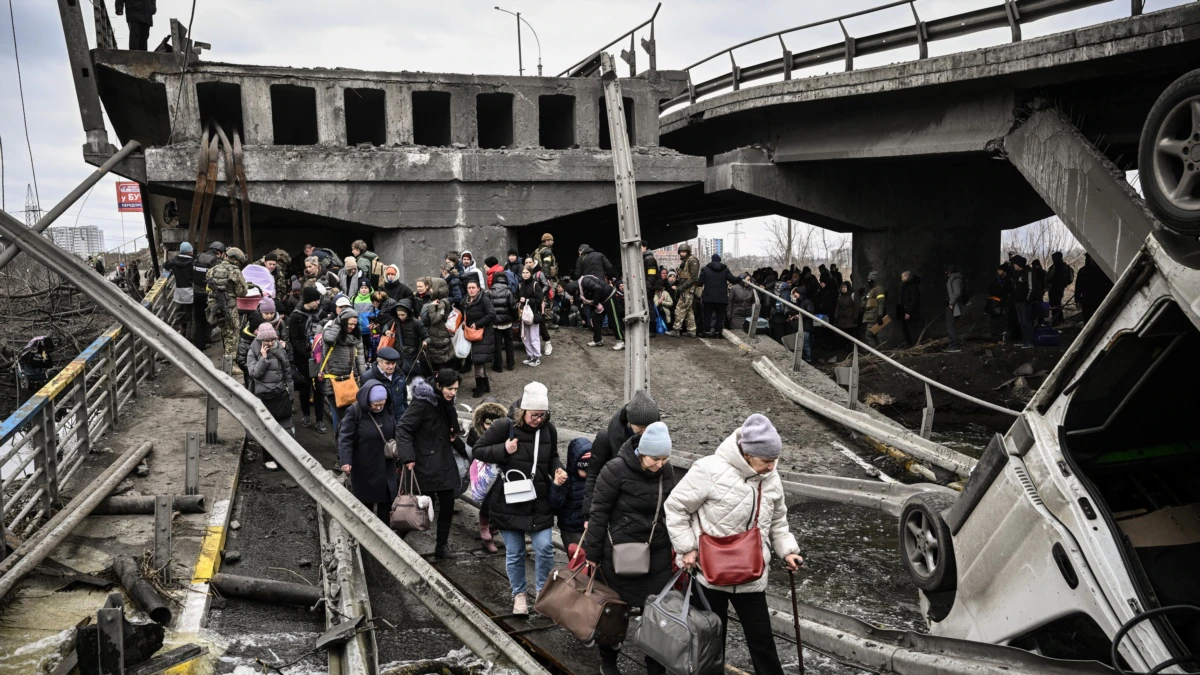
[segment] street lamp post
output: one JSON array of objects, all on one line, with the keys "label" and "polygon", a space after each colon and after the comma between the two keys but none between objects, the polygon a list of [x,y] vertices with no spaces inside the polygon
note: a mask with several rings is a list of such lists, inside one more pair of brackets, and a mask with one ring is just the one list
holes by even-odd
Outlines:
[{"label": "street lamp post", "polygon": [[512,12],[495,5],[494,9],[510,14],[515,16],[517,21],[518,35],[518,48],[519,74],[523,76],[523,62],[521,40],[521,23],[524,22],[526,26],[530,28],[531,33],[534,35],[538,50],[538,76],[542,76],[542,62],[540,46],[540,40],[536,32],[528,21],[521,16],[520,12]]}]

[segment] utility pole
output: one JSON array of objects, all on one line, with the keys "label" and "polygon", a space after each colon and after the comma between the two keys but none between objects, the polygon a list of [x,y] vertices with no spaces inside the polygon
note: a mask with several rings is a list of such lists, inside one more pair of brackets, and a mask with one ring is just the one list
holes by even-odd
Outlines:
[{"label": "utility pole", "polygon": [[518,47],[519,71],[519,76],[523,76],[523,63],[521,31],[521,25],[520,12],[516,12]]},{"label": "utility pole", "polygon": [[731,234],[732,242],[732,260],[736,260],[740,259],[740,240],[741,236],[744,232],[741,228],[741,222],[737,221]]},{"label": "utility pole", "polygon": [[626,349],[625,401],[629,401],[637,390],[649,390],[648,354],[649,346],[649,311],[645,275],[642,271],[640,224],[637,203],[636,182],[628,136],[626,131],[621,88],[611,54],[601,52],[601,71],[612,149],[622,261],[626,291],[625,341]]}]

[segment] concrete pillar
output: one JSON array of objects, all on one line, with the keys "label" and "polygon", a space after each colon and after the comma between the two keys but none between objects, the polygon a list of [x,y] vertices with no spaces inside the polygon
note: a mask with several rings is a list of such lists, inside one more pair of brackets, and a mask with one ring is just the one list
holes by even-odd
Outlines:
[{"label": "concrete pillar", "polygon": [[385,92],[387,127],[386,137],[388,146],[413,144],[413,115],[411,99],[411,87],[395,84],[383,84],[382,87]]},{"label": "concrete pillar", "polygon": [[319,144],[329,146],[347,146],[347,135],[345,121],[344,88],[341,83],[306,83],[301,86],[314,86],[316,90],[316,100]]},{"label": "concrete pillar", "polygon": [[411,284],[419,277],[437,274],[446,253],[451,250],[459,252],[470,249],[480,263],[490,254],[502,258],[509,248],[517,243],[514,229],[501,226],[477,226],[473,227],[409,228],[378,231],[373,237],[374,250],[387,264],[396,264],[400,270],[400,278]]},{"label": "concrete pillar", "polygon": [[274,136],[270,88],[271,81],[261,78],[246,77],[240,81],[243,106],[244,145],[272,145],[274,141]]},{"label": "concrete pillar", "polygon": [[[851,281],[855,293],[864,285],[870,272],[877,272],[888,293],[887,310],[894,322],[897,318],[896,304],[899,299],[901,273],[907,269],[921,278],[921,327],[928,325],[926,338],[945,336],[944,313],[947,302],[944,268],[946,264],[957,264],[964,275],[973,300],[959,326],[960,334],[971,331],[985,331],[989,328],[983,313],[985,288],[992,279],[999,260],[1001,229],[967,226],[958,228],[942,226],[935,229],[897,228],[880,231],[858,231],[853,234],[852,249],[853,261]],[[894,347],[903,341],[900,325],[896,321],[881,333],[881,339]]]}]

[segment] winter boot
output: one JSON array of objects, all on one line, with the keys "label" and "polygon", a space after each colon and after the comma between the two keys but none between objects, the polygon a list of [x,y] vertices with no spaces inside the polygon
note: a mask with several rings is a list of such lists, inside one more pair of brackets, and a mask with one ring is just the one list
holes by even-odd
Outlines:
[{"label": "winter boot", "polygon": [[497,553],[498,550],[493,537],[490,526],[489,519],[481,515],[479,518],[479,531],[485,553]]},{"label": "winter boot", "polygon": [[[436,537],[435,557],[439,559],[447,559],[453,557],[448,544],[448,540],[450,533],[451,523],[447,523],[437,522]],[[445,508],[445,506],[439,504],[439,508]]]},{"label": "winter boot", "polygon": [[477,378],[475,386],[472,391],[472,398],[481,398],[483,391],[483,380]]},{"label": "winter boot", "polygon": [[520,616],[528,616],[529,612],[527,598],[525,593],[519,593],[513,596],[513,614]]},{"label": "winter boot", "polygon": [[599,645],[598,649],[601,659],[601,666],[600,671],[602,675],[620,675],[620,671],[618,667],[618,660],[619,652],[616,648],[606,645]]},{"label": "winter boot", "polygon": [[484,378],[483,383],[483,393],[491,393],[490,384],[490,378]]}]

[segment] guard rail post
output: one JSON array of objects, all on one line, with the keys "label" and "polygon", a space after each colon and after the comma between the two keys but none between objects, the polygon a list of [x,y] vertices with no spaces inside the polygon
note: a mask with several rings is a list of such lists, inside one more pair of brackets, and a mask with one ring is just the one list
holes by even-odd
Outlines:
[{"label": "guard rail post", "polygon": [[926,383],[924,387],[926,399],[926,406],[923,410],[920,432],[920,436],[928,440],[931,436],[935,410],[929,385]]},{"label": "guard rail post", "polygon": [[117,380],[117,350],[116,346],[117,336],[113,335],[109,340],[105,348],[105,368],[107,381],[108,397],[107,406],[110,425],[109,429],[115,431],[117,424],[118,414],[117,399],[118,393]]},{"label": "guard rail post", "polygon": [[805,333],[801,324],[798,331],[794,335],[794,342],[793,355],[791,367],[792,372],[796,372],[802,359],[803,342]]},{"label": "guard rail post", "polygon": [[87,397],[88,391],[87,385],[88,375],[85,363],[77,379],[78,384],[74,396],[76,409],[76,432],[79,436],[79,451],[86,457],[92,450],[92,443],[90,429],[89,409]]},{"label": "guard rail post", "polygon": [[746,331],[748,339],[752,339],[756,336],[758,320],[761,314],[761,303],[758,292],[754,291],[753,296],[754,301],[749,326]]},{"label": "guard rail post", "polygon": [[856,410],[858,402],[858,393],[860,369],[859,368],[859,357],[858,346],[856,343],[853,348],[852,363],[850,373],[850,379],[848,387],[848,403],[847,408],[850,410]]},{"label": "guard rail post", "polygon": [[57,459],[57,442],[58,436],[55,424],[55,402],[53,398],[47,398],[46,402],[41,411],[41,424],[43,431],[41,447],[36,450],[35,467],[42,471],[43,480],[42,509],[44,517],[49,517],[52,513],[53,509],[61,506],[58,490]]}]

